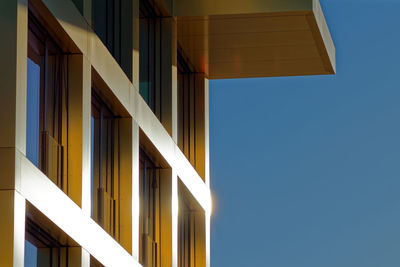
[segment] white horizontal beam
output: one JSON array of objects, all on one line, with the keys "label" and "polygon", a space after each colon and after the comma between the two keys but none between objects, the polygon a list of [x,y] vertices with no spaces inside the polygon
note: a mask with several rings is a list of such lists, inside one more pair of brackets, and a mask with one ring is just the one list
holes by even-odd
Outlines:
[{"label": "white horizontal beam", "polygon": [[53,183],[35,166],[25,157],[20,156],[21,161],[20,178],[21,183],[20,187],[21,195],[53,222],[57,226],[104,265],[110,267],[118,267],[125,266],[140,267],[141,265],[119,244],[93,220],[63,192]]}]

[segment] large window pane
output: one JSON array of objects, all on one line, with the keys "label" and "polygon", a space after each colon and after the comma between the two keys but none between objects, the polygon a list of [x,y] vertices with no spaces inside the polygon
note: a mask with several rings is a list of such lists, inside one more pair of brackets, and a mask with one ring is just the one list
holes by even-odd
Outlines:
[{"label": "large window pane", "polygon": [[34,164],[39,167],[39,120],[40,98],[40,66],[28,58],[27,65],[27,119],[26,146],[26,154],[29,160]]}]

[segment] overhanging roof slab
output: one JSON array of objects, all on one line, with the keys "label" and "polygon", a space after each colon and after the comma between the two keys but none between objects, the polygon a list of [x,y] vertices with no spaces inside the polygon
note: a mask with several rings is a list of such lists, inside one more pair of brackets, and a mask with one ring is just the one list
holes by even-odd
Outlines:
[{"label": "overhanging roof slab", "polygon": [[220,0],[216,1],[204,0],[174,0],[174,10],[178,23],[178,41],[184,52],[194,65],[197,71],[205,72],[210,79],[259,77],[306,75],[329,74],[335,74],[335,48],[320,5],[317,0]]},{"label": "overhanging roof slab", "polygon": [[173,0],[173,15],[178,17],[189,16],[208,16],[212,15],[245,14],[260,13],[283,12],[303,11],[312,9],[313,1],[311,0]]}]

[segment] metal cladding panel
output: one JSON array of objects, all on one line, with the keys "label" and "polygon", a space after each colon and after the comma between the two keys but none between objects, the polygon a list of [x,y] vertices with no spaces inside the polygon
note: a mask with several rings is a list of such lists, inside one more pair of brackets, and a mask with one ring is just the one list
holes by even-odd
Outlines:
[{"label": "metal cladding panel", "polygon": [[[258,8],[259,13],[245,13],[251,9],[246,9],[240,14],[193,16],[178,17],[178,42],[185,54],[192,62],[198,72],[205,72],[210,79],[258,77],[335,74],[335,48],[318,1],[299,1],[293,2],[292,11],[281,12],[293,1],[278,1],[281,8],[276,8],[277,12],[260,12],[264,9]],[[259,1],[249,1],[248,6]],[[209,1],[198,1],[205,4]],[[302,7],[309,7],[303,10]]]},{"label": "metal cladding panel", "polygon": [[191,16],[227,15],[228,14],[246,14],[259,13],[282,12],[301,11],[312,10],[313,0],[173,0],[173,15],[178,17]]}]

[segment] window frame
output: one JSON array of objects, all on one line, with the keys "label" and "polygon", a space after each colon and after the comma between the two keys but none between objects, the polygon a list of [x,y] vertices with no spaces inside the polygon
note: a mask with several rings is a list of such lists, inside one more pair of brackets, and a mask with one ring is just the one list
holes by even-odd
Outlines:
[{"label": "window frame", "polygon": [[[46,264],[46,266],[54,267],[63,266],[67,266],[67,260],[66,256],[68,247],[63,245],[46,231],[32,220],[26,217],[25,242],[27,241],[37,249],[37,261],[35,265],[38,266],[38,263],[42,264]],[[42,262],[45,260],[47,262]]]},{"label": "window frame", "polygon": [[139,16],[139,36],[140,34],[139,43],[140,41],[139,48],[139,88],[140,94],[158,119],[161,120],[161,55],[162,51],[161,44],[162,41],[161,36],[161,13],[156,6],[145,0],[140,1]]},{"label": "window frame", "polygon": [[196,148],[196,121],[195,123],[196,115],[196,111],[195,107],[196,99],[195,76],[194,78],[195,72],[194,68],[186,58],[182,49],[183,48],[178,47],[177,61],[178,71],[177,75],[179,80],[177,81],[178,89],[178,146],[193,166],[195,166]]},{"label": "window frame", "polygon": [[[49,33],[41,22],[35,11],[30,6],[28,12],[28,58],[40,67],[39,104],[39,121],[38,159],[38,163],[37,167],[44,173],[63,191],[67,192],[67,170],[68,126],[68,110],[67,106],[68,100],[68,59],[65,52],[64,53],[55,40]],[[54,152],[57,158],[54,161]],[[27,106],[29,100],[27,98]]]},{"label": "window frame", "polygon": [[[109,106],[97,92],[96,88],[92,85],[91,109],[91,121],[93,118],[93,127],[91,136],[93,159],[91,165],[92,172],[91,177],[92,198],[91,216],[99,225],[115,239],[119,242],[119,229],[120,183],[120,177],[116,174],[118,166],[114,166],[119,163],[119,149],[114,143],[119,143],[118,126],[116,119],[120,118],[112,110]],[[109,207],[111,209],[107,211],[106,197],[109,197],[112,202]],[[104,120],[110,120],[106,133],[104,131]],[[106,174],[104,178],[104,168],[106,169]],[[105,217],[109,211],[109,218]],[[104,167],[104,159],[107,166]],[[106,149],[104,152],[104,145]]]}]

